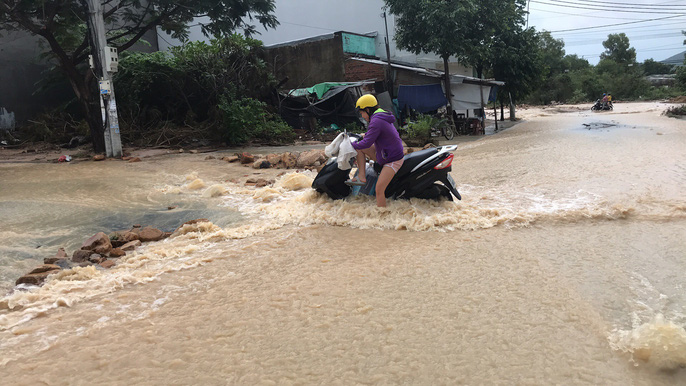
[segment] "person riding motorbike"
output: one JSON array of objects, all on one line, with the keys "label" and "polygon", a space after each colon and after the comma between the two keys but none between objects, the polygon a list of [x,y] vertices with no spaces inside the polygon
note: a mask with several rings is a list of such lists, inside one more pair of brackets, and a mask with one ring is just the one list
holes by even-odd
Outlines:
[{"label": "person riding motorbike", "polygon": [[357,176],[345,183],[349,185],[366,185],[366,158],[373,160],[383,167],[376,183],[376,199],[378,207],[386,207],[385,191],[390,182],[402,165],[404,161],[403,145],[398,132],[393,125],[396,119],[392,114],[379,108],[377,100],[373,95],[367,94],[360,97],[356,103],[356,108],[360,115],[369,123],[367,131],[361,141],[352,143],[353,148],[357,151],[356,161],[358,169]]}]

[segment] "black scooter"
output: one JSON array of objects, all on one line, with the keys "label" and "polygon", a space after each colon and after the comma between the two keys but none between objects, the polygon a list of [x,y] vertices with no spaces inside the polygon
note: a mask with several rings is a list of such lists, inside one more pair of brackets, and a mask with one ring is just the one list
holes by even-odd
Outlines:
[{"label": "black scooter", "polygon": [[603,104],[601,100],[599,98],[591,108],[592,111],[600,111],[600,110],[604,111],[613,110],[613,106],[611,101],[606,102],[608,103]]},{"label": "black scooter", "polygon": [[[438,200],[442,197],[452,201],[454,196],[461,201],[461,196],[457,190],[455,182],[449,174],[454,156],[452,152],[458,147],[455,145],[445,146],[427,149],[411,153],[405,156],[403,164],[389,184],[385,191],[386,198],[401,199],[417,198]],[[376,181],[381,170],[381,165],[371,162],[367,164],[366,176],[367,184],[356,190],[345,184],[350,177],[350,170],[341,170],[338,166],[336,157],[332,157],[313,180],[312,188],[321,193],[326,193],[331,199],[342,199],[348,196],[353,192],[359,194],[375,195],[375,189]],[[355,156],[350,161],[352,167],[355,162]]]}]

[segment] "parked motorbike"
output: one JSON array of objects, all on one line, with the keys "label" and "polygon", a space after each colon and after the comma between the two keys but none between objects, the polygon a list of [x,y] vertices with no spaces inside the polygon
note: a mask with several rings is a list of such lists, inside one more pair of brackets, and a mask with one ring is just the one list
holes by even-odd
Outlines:
[{"label": "parked motorbike", "polygon": [[599,98],[591,108],[592,111],[604,111],[613,110],[613,106],[611,101],[608,101],[605,105]]},{"label": "parked motorbike", "polygon": [[[457,148],[456,144],[434,148],[430,148],[405,155],[403,164],[391,181],[386,189],[385,194],[387,198],[396,199],[407,199],[411,198],[432,199],[436,200],[442,197],[452,201],[454,196],[461,201],[461,196],[456,187],[456,183],[449,173],[452,169],[453,151]],[[376,181],[381,170],[381,165],[372,161],[367,163],[366,172],[367,185],[352,188],[344,183],[350,178],[350,170],[342,170],[338,167],[337,158],[332,156],[314,179],[312,188],[321,193],[326,193],[331,199],[343,199],[351,194],[358,194],[375,195]],[[350,161],[352,167],[355,163],[355,156]]]}]

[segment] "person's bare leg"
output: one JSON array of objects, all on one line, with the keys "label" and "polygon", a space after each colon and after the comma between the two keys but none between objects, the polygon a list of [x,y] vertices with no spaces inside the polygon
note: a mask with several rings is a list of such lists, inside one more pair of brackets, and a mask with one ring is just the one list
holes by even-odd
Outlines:
[{"label": "person's bare leg", "polygon": [[375,154],[375,146],[373,145],[369,148],[365,149],[357,150],[356,162],[358,169],[358,179],[362,182],[366,182],[366,158],[374,160],[376,159]]},{"label": "person's bare leg", "polygon": [[366,182],[366,175],[365,171],[366,157],[365,153],[361,150],[356,150],[357,153],[356,158],[356,162],[358,170],[358,179],[362,182]]},{"label": "person's bare leg", "polygon": [[378,207],[386,207],[386,202],[385,191],[390,182],[396,173],[391,167],[386,167],[384,166],[380,174],[376,184],[376,199]]}]

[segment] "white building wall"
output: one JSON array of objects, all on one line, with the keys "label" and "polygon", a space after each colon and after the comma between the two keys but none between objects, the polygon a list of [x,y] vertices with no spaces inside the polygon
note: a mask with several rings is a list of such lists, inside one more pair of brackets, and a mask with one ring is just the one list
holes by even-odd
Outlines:
[{"label": "white building wall", "polygon": [[[383,12],[384,0],[275,0],[276,8],[275,15],[280,24],[276,29],[266,29],[260,25],[257,29],[261,34],[254,37],[262,41],[267,46],[309,38],[339,31],[343,31],[361,34],[376,33],[376,56],[386,60],[386,51],[384,43],[386,32],[384,24]],[[396,48],[394,38],[395,20],[393,15],[387,14],[391,59],[430,68],[443,69],[442,60],[435,55],[427,54],[416,55]],[[160,31],[160,50],[166,50],[170,44],[181,44]],[[198,25],[191,27],[190,40],[207,40],[202,33]],[[454,63],[451,67],[451,72],[471,77],[472,73]],[[201,23],[203,19],[198,19],[196,23]]]}]

